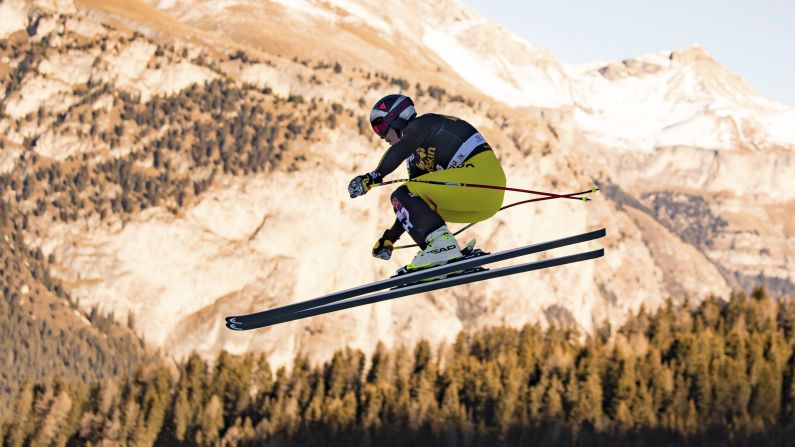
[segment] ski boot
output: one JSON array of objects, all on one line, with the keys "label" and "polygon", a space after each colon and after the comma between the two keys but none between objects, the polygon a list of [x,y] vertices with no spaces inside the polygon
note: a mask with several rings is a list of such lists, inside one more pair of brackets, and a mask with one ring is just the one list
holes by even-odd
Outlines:
[{"label": "ski boot", "polygon": [[415,256],[411,263],[406,266],[411,269],[421,269],[446,264],[451,261],[463,257],[461,249],[455,238],[449,231],[445,224],[431,233],[426,238],[426,247]]},{"label": "ski boot", "polygon": [[[459,260],[482,255],[487,253],[475,248],[475,239],[471,240],[462,250],[454,237],[444,225],[438,229],[427,236],[426,241],[427,245],[425,249],[419,252],[415,257],[411,263],[397,270],[395,277],[397,276],[458,261]],[[481,267],[468,269],[454,272],[423,280],[422,282],[426,282],[478,271],[487,270]]]}]

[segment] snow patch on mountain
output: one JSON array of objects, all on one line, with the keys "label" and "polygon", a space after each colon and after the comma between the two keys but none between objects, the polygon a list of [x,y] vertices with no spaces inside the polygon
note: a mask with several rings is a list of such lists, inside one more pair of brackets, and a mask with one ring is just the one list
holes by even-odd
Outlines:
[{"label": "snow patch on mountain", "polygon": [[96,75],[106,81],[115,83],[117,87],[139,93],[143,102],[156,95],[174,93],[194,83],[203,83],[215,79],[219,76],[209,69],[184,60],[156,68],[150,68],[149,64],[155,53],[157,46],[143,40],[135,40],[114,55],[107,55],[104,59],[106,66],[96,68]]},{"label": "snow patch on mountain", "polygon": [[49,128],[46,132],[37,139],[35,150],[40,155],[51,158],[55,160],[62,161],[70,156],[88,152],[94,147],[91,141],[80,137],[72,133],[64,133],[56,132]]},{"label": "snow patch on mountain", "polygon": [[564,68],[548,53],[536,47],[477,17],[443,26],[437,24],[427,25],[423,31],[422,43],[433,51],[467,82],[496,99],[514,107],[534,106],[555,108],[570,105],[572,101]]},{"label": "snow patch on mountain", "polygon": [[20,147],[9,147],[8,141],[4,150],[0,151],[0,175],[6,174],[11,171],[12,171],[16,164],[20,155],[23,153]]},{"label": "snow patch on mountain", "polygon": [[[30,23],[30,17],[36,18],[39,11],[46,10],[63,14],[71,14],[77,11],[73,0],[36,0],[35,2],[20,0],[5,0],[0,2],[0,38],[6,38],[11,34],[21,30],[25,30]],[[55,28],[55,21],[44,19],[37,27],[37,35],[43,35]]]},{"label": "snow patch on mountain", "polygon": [[66,29],[75,33],[91,38],[106,33],[105,29],[99,22],[83,17],[76,18],[74,17],[69,17],[66,23]]},{"label": "snow patch on mountain", "polygon": [[291,91],[293,80],[288,74],[274,67],[264,64],[249,64],[242,67],[240,74],[241,81],[255,85],[261,88],[270,87],[275,94],[284,97],[288,97]]},{"label": "snow patch on mountain", "polygon": [[145,101],[152,96],[159,95],[166,95],[178,92],[192,84],[200,84],[211,81],[218,78],[218,74],[213,72],[207,68],[198,66],[186,61],[180,61],[175,64],[170,64],[160,69],[148,70],[141,76],[141,81],[136,85],[141,94],[141,98]]},{"label": "snow patch on mountain", "polygon": [[152,58],[157,48],[156,45],[142,39],[138,39],[131,42],[115,54],[109,54],[105,55],[104,60],[108,66],[99,69],[108,76],[114,78],[116,84],[121,87],[135,87],[139,78],[147,68],[147,64]]},{"label": "snow patch on mountain", "polygon": [[11,95],[6,102],[5,110],[8,115],[17,119],[22,118],[31,113],[35,112],[46,105],[49,111],[59,112],[69,107],[74,101],[74,96],[64,94],[72,89],[69,85],[59,81],[40,77],[33,77],[25,80],[21,87],[20,91]]},{"label": "snow patch on mountain", "polygon": [[274,3],[279,4],[287,9],[292,15],[298,19],[302,16],[309,16],[318,17],[333,22],[337,20],[338,16],[324,8],[316,2],[311,0],[270,0]]},{"label": "snow patch on mountain", "polygon": [[91,77],[95,56],[87,52],[76,50],[72,50],[65,53],[53,52],[37,66],[39,76],[30,76],[26,77],[19,91],[14,93],[6,101],[6,113],[15,118],[21,118],[43,107],[54,113],[63,112],[77,100],[71,93],[72,86],[86,83]]},{"label": "snow patch on mountain", "polygon": [[17,31],[25,29],[27,24],[27,17],[25,5],[25,2],[21,1],[8,0],[6,1],[0,2],[0,38],[5,38],[9,35]]},{"label": "snow patch on mountain", "polygon": [[751,197],[755,203],[784,203],[795,199],[795,175],[786,175],[795,172],[795,152],[786,150],[753,151],[743,150],[707,150],[686,146],[664,147],[652,152],[642,152],[628,151],[618,154],[613,147],[596,146],[588,149],[589,155],[610,172],[610,178],[626,189],[642,191],[652,188],[656,190],[674,190],[683,189],[708,192],[729,192],[739,197]]},{"label": "snow patch on mountain", "polygon": [[45,9],[52,11],[56,11],[62,14],[74,14],[77,10],[74,0],[34,0],[37,7]]},{"label": "snow patch on mountain", "polygon": [[387,22],[369,11],[378,11],[383,2],[377,2],[374,4],[363,6],[357,3],[364,3],[347,0],[334,0],[333,3],[338,7],[348,12],[352,15],[344,20],[364,23],[371,27],[378,29],[381,32],[392,34],[392,28]]},{"label": "snow patch on mountain", "polygon": [[39,66],[39,73],[66,84],[84,84],[90,79],[91,75],[92,66],[96,58],[93,54],[88,53],[84,51],[73,50],[63,54],[59,53],[54,53],[49,57],[41,62]]},{"label": "snow patch on mountain", "polygon": [[521,106],[532,104],[554,107],[565,103],[555,94],[555,90],[546,89],[548,83],[532,69],[521,73],[521,79],[512,79],[501,76],[500,67],[505,67],[510,63],[498,54],[490,58],[477,54],[460,42],[453,36],[446,32],[428,28],[423,35],[423,43],[432,50],[465,80],[477,88],[495,98],[512,106]]}]

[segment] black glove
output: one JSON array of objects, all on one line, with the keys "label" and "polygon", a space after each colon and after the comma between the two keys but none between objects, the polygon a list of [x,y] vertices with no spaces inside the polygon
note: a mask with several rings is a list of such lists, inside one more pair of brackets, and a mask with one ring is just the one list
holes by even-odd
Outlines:
[{"label": "black glove", "polygon": [[348,187],[348,191],[351,198],[357,197],[363,195],[376,184],[381,183],[381,177],[372,173],[369,173],[357,176],[351,180]]},{"label": "black glove", "polygon": [[389,240],[384,237],[380,237],[376,243],[373,248],[372,253],[374,257],[385,260],[389,260],[391,256],[393,249],[393,241]]},{"label": "black glove", "polygon": [[[377,258],[386,260],[390,259],[393,249],[394,242],[398,240],[402,233],[402,226],[398,226],[397,230],[394,225],[392,228],[385,230],[381,238],[375,244],[372,251],[373,256]],[[400,225],[397,222],[396,225]]]}]

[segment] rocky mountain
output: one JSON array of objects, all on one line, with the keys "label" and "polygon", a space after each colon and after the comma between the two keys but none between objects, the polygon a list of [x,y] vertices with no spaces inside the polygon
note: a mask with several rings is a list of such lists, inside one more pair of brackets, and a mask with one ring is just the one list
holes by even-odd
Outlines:
[{"label": "rocky mountain", "polygon": [[[197,9],[191,1],[156,1],[150,2],[174,17],[203,29],[226,29],[230,23],[240,32],[224,33],[242,44],[271,48],[276,45],[270,34],[312,36],[336,36],[331,43],[305,45],[302,39],[291,39],[290,54],[310,55],[321,51],[376,69],[381,68],[408,78],[426,78],[477,95],[483,94],[537,117],[540,113],[559,130],[558,135],[564,149],[587,160],[596,179],[615,184],[639,198],[650,197],[644,205],[655,219],[665,223],[673,217],[663,215],[660,200],[675,191],[680,199],[710,202],[710,215],[722,215],[727,224],[707,239],[686,239],[715,261],[732,286],[748,288],[759,281],[779,293],[793,292],[791,236],[787,225],[764,226],[763,221],[781,222],[779,216],[792,210],[793,152],[795,148],[795,110],[758,95],[745,80],[726,69],[699,45],[625,60],[574,66],[560,62],[550,53],[524,41],[454,0],[433,6],[420,2],[385,8],[368,1],[336,1],[276,2],[269,8],[245,1],[204,3]],[[694,228],[686,230],[667,225],[675,233],[699,231]],[[782,257],[767,258],[774,245]],[[703,225],[695,221],[678,227]]]},{"label": "rocky mountain", "polygon": [[[278,366],[300,352],[322,360],[343,344],[370,352],[379,340],[390,346],[427,339],[433,343],[448,341],[459,331],[497,324],[521,325],[527,322],[574,324],[589,332],[605,321],[617,324],[641,306],[655,307],[669,298],[696,300],[761,281],[781,293],[793,292],[791,198],[792,143],[787,134],[792,111],[761,98],[697,47],[593,69],[570,67],[451,0],[443,8],[356,0],[286,2],[61,0],[28,2],[7,0],[0,4],[0,105],[2,199],[17,221],[25,221],[24,242],[42,253],[49,270],[85,310],[96,306],[124,321],[131,314],[147,342],[179,357],[193,350],[209,356],[224,348],[232,352],[265,351]],[[352,201],[344,190],[350,177],[373,168],[385,148],[367,127],[367,110],[378,97],[398,89],[413,96],[420,110],[459,115],[477,126],[497,150],[513,186],[570,193],[598,184],[605,194],[593,202],[555,201],[511,209],[463,234],[490,251],[607,227],[606,256],[597,261],[387,302],[243,334],[225,330],[222,316],[284,304],[385,277],[413,255],[400,253],[383,263],[368,256],[373,241],[393,219],[386,187]],[[622,127],[622,102],[634,112]]]}]

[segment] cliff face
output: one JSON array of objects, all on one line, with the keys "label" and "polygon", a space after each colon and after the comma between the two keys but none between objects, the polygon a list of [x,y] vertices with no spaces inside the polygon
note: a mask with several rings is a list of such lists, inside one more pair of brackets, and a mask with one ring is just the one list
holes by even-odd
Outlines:
[{"label": "cliff face", "polygon": [[[639,151],[625,135],[594,131],[597,121],[616,119],[598,95],[606,89],[632,97],[630,85],[681,76],[698,63],[716,70],[717,62],[687,51],[667,61],[656,57],[602,70],[578,71],[514,37],[489,56],[489,44],[508,35],[452,1],[449,17],[433,28],[430,9],[425,15],[380,9],[368,2],[141,2],[78,1],[67,14],[44,3],[3,2],[13,13],[3,24],[2,149],[0,163],[8,182],[2,198],[28,221],[25,240],[51,260],[51,270],[85,309],[96,305],[122,319],[131,313],[146,341],[178,356],[195,349],[208,356],[220,350],[268,352],[275,364],[287,363],[299,352],[322,360],[344,344],[370,352],[379,340],[390,346],[427,339],[434,343],[452,339],[459,330],[504,323],[518,326],[527,322],[577,324],[587,332],[605,320],[615,324],[643,305],[653,308],[669,297],[698,299],[761,279],[792,292],[792,212],[792,149],[761,127],[754,138],[727,136],[719,125],[697,133],[685,125],[676,144],[662,145],[657,126],[649,126],[643,140],[657,142]],[[387,263],[369,257],[372,243],[393,220],[385,187],[352,201],[344,190],[350,177],[373,168],[386,148],[369,130],[366,111],[380,96],[399,89],[413,96],[419,111],[453,114],[474,123],[496,149],[512,186],[571,193],[597,184],[604,189],[590,204],[560,200],[512,208],[464,233],[462,241],[474,237],[484,250],[495,251],[606,226],[609,238],[589,246],[606,246],[603,259],[368,306],[243,334],[225,330],[222,316],[278,306],[383,278],[411,259],[413,251],[399,252]],[[712,98],[674,90],[657,94],[687,104]],[[487,58],[474,69],[465,64],[467,55]],[[760,99],[751,102],[772,112],[778,107]],[[704,138],[722,143],[720,148],[702,144]],[[525,197],[509,193],[506,203]],[[562,249],[541,257],[572,252]]]}]

